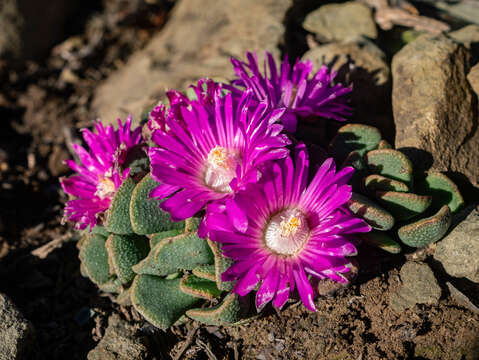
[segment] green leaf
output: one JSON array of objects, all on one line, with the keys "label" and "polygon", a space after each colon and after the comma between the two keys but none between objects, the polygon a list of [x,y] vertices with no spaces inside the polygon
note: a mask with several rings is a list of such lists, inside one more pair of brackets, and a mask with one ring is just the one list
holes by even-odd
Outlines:
[{"label": "green leaf", "polygon": [[79,253],[79,257],[82,263],[84,272],[87,274],[91,281],[98,285],[106,283],[112,278],[109,271],[108,254],[105,245],[106,239],[104,236],[97,234],[90,234],[84,239]]},{"label": "green leaf", "polygon": [[181,280],[180,285],[180,290],[190,295],[210,300],[220,296],[221,292],[217,287],[216,282],[198,277],[194,275],[190,275],[186,274]]},{"label": "green leaf", "polygon": [[375,229],[385,231],[391,229],[394,225],[395,220],[393,216],[387,211],[382,208],[371,200],[364,196],[353,192],[350,200],[345,205],[352,213],[362,218],[370,225]]},{"label": "green leaf", "polygon": [[108,281],[108,282],[98,285],[98,286],[102,291],[110,293],[117,293],[121,292],[123,288],[122,285],[121,281],[115,276],[115,277]]},{"label": "green leaf", "polygon": [[149,251],[149,243],[147,238],[139,235],[121,235],[111,234],[106,241],[106,247],[109,255],[109,259],[115,273],[123,284],[131,283],[136,273],[131,268],[146,257]]},{"label": "green leaf", "polygon": [[126,178],[118,189],[111,202],[110,207],[106,213],[106,216],[104,224],[106,229],[110,232],[118,234],[129,234],[133,233],[130,220],[129,206],[131,198],[131,196],[135,186],[135,182],[130,178]]},{"label": "green leaf", "polygon": [[407,192],[410,190],[406,184],[402,182],[385,177],[377,174],[372,174],[374,175],[370,175],[363,179],[363,186],[366,191],[370,193],[373,193],[378,190],[386,191]]},{"label": "green leaf", "polygon": [[182,292],[179,287],[181,279],[167,280],[156,276],[148,275],[137,275],[133,282],[130,295],[132,303],[136,310],[152,324],[157,327],[162,329],[166,329],[176,322],[189,309],[195,306],[202,300]]},{"label": "green leaf", "polygon": [[212,264],[202,264],[204,265],[200,265],[192,270],[192,273],[196,276],[205,279],[213,281],[217,281],[216,280],[215,266]]},{"label": "green leaf", "polygon": [[452,219],[451,212],[448,206],[444,205],[435,215],[403,226],[398,231],[398,235],[402,242],[407,245],[413,247],[422,247],[439,240],[445,235],[451,224]]},{"label": "green leaf", "polygon": [[233,287],[233,282],[226,282],[222,281],[221,276],[234,262],[232,259],[227,258],[223,256],[219,247],[219,244],[208,239],[208,244],[210,248],[214,255],[215,275],[217,286],[219,290],[226,291],[231,291]]},{"label": "green leaf", "polygon": [[381,203],[392,213],[396,220],[407,220],[425,212],[432,202],[432,198],[429,196],[423,196],[410,193],[396,192],[391,191],[385,192],[381,191],[377,191],[376,196]]},{"label": "green leaf", "polygon": [[436,210],[447,204],[453,214],[454,214],[461,210],[464,205],[464,200],[456,184],[445,175],[439,172],[431,171],[422,182],[418,184],[418,191],[419,193],[432,196],[432,208]]},{"label": "green leaf", "polygon": [[172,222],[168,213],[159,208],[161,201],[149,197],[151,191],[160,184],[151,177],[151,174],[147,174],[136,186],[131,196],[130,209],[131,224],[134,232],[141,235],[151,234],[168,230],[177,229],[183,230],[186,227],[184,221],[180,222]]},{"label": "green leaf", "polygon": [[242,315],[245,311],[242,311],[238,295],[230,292],[219,305],[209,308],[201,308],[188,310],[186,313],[187,316],[193,319],[208,325],[230,325],[238,322],[242,320]]},{"label": "green leaf", "polygon": [[367,233],[361,234],[361,238],[363,239],[366,244],[376,247],[393,254],[397,254],[401,252],[401,246],[394,240],[392,238],[388,233],[379,231],[372,231]]},{"label": "green leaf", "polygon": [[370,151],[365,155],[365,159],[368,166],[373,173],[379,174],[392,179],[400,181],[406,184],[410,190],[412,189],[413,179],[413,169],[411,161],[402,153],[396,150],[390,149],[382,149],[380,150],[376,150]]},{"label": "green leaf", "polygon": [[150,252],[149,256],[134,267],[134,271],[139,274],[149,274],[159,276],[165,276],[180,270],[191,270],[202,264],[212,264],[214,260],[213,255],[206,241],[199,238],[196,233],[187,233],[170,238],[166,238],[159,242]]},{"label": "green leaf", "polygon": [[172,229],[174,230],[169,230],[150,235],[150,247],[152,248],[154,247],[162,240],[169,237],[175,237],[183,233],[183,230],[177,229]]},{"label": "green leaf", "polygon": [[330,144],[329,148],[332,155],[335,159],[337,163],[342,163],[351,152],[356,151],[362,156],[369,151],[377,148],[381,138],[381,132],[376,128],[368,125],[358,124],[349,124],[340,128]]}]

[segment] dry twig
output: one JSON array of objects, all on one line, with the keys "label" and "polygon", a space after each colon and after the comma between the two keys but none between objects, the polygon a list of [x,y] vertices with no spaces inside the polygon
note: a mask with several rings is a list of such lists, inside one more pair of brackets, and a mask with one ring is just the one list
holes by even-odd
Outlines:
[{"label": "dry twig", "polygon": [[381,28],[383,30],[390,30],[395,25],[400,25],[413,28],[418,31],[425,31],[434,34],[438,34],[442,32],[447,31],[450,29],[449,25],[440,21],[424,16],[420,16],[416,8],[412,5],[406,2],[402,3],[401,7],[391,7],[386,0],[361,0],[362,2],[375,9],[375,20]]},{"label": "dry twig", "polygon": [[179,360],[183,354],[191,344],[195,335],[195,334],[199,327],[199,325],[198,324],[188,331],[187,337],[184,343],[178,352],[173,358],[173,360]]},{"label": "dry twig", "polygon": [[71,237],[73,233],[69,232],[68,232],[63,235],[56,238],[32,251],[31,250],[31,255],[35,256],[41,259],[43,259],[47,257],[50,253],[56,249],[61,247],[64,241]]}]

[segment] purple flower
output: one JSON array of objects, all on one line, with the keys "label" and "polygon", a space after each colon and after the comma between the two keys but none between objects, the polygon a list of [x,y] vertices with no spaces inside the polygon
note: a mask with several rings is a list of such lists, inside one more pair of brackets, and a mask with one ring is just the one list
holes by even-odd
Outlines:
[{"label": "purple flower", "polygon": [[[186,126],[182,117],[181,108],[189,106],[191,101],[187,96],[176,90],[171,90],[166,93],[171,107],[167,108],[162,102],[158,103],[150,113],[148,124],[148,129],[152,132],[159,130],[166,132],[170,129],[166,125],[166,118],[176,122],[185,129]],[[197,86],[192,85],[190,86],[193,90],[199,102],[206,108],[214,109],[214,96],[216,91],[220,90],[220,84],[217,83],[210,79],[199,79]]]},{"label": "purple flower", "polygon": [[[309,162],[305,145],[300,145],[296,148],[295,165],[290,157],[274,162],[258,183],[249,185],[243,190],[236,193],[234,207],[227,203],[223,206],[209,206],[204,222],[209,231],[210,239],[222,244],[221,248],[225,256],[236,261],[222,276],[223,281],[236,281],[233,291],[243,297],[261,283],[256,295],[256,305],[259,310],[272,299],[274,307],[280,308],[285,304],[291,292],[296,288],[303,303],[309,310],[316,311],[313,299],[313,290],[308,279],[308,274],[318,278],[328,278],[340,282],[348,282],[344,274],[350,271],[351,264],[347,257],[357,254],[351,237],[354,233],[370,231],[369,225],[345,211],[342,206],[351,198],[351,188],[347,183],[354,169],[349,166],[336,172],[333,160],[328,158],[318,170],[309,185],[307,184]],[[236,206],[247,215],[248,225],[246,231],[239,231],[232,224],[237,213]]]},{"label": "purple flower", "polygon": [[[236,191],[250,181],[256,182],[258,177],[258,167],[269,160],[284,158],[290,152],[285,148],[290,142],[286,136],[281,134],[282,126],[276,123],[285,109],[277,109],[272,112],[267,112],[267,106],[264,102],[252,104],[250,91],[244,92],[238,102],[234,102],[230,93],[222,97],[220,89],[216,89],[210,101],[191,101],[185,106],[180,106],[178,110],[181,115],[181,121],[175,116],[166,116],[164,129],[158,129],[152,134],[152,139],[158,146],[149,149],[152,177],[161,183],[149,196],[160,199],[169,198],[161,203],[161,208],[170,213],[173,221],[179,221],[193,216],[207,204],[213,201],[226,200]],[[235,219],[235,224],[240,226],[242,218]],[[179,126],[184,121],[185,127]]]},{"label": "purple flower", "polygon": [[[279,73],[274,59],[271,53],[265,53],[264,76],[260,71],[256,54],[247,52],[248,63],[242,62],[234,58],[230,59],[239,78],[233,81],[231,86],[225,85],[225,88],[231,91],[238,96],[242,92],[237,87],[252,90],[257,101],[267,101],[271,108],[285,107],[286,111],[281,120],[285,129],[290,132],[295,132],[298,121],[297,117],[319,116],[344,121],[344,116],[351,115],[351,108],[345,104],[345,99],[340,97],[352,91],[350,87],[345,87],[341,84],[332,84],[337,72],[329,71],[325,65],[313,76],[309,78],[314,66],[310,61],[303,61],[297,60],[292,69],[286,56],[280,66]],[[269,77],[266,73],[267,68],[269,69]]]},{"label": "purple flower", "polygon": [[116,191],[129,174],[129,168],[122,168],[126,160],[127,154],[130,149],[142,142],[140,126],[131,132],[131,124],[132,120],[130,115],[126,121],[124,126],[119,118],[119,129],[115,131],[112,125],[105,128],[101,122],[95,124],[97,134],[85,129],[81,130],[84,140],[89,147],[89,151],[77,144],[72,144],[79,158],[81,163],[77,164],[72,160],[67,160],[66,164],[77,174],[67,178],[61,178],[60,182],[64,192],[76,198],[67,202],[64,212],[64,219],[76,222],[75,229],[84,229],[89,225],[91,229],[100,222],[102,214],[109,208],[111,200]]}]

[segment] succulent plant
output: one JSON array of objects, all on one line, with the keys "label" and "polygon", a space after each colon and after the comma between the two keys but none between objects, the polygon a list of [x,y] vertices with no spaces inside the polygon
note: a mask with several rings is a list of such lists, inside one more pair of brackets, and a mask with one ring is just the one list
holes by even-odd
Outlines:
[{"label": "succulent plant", "polygon": [[414,248],[422,247],[439,240],[445,235],[451,224],[452,215],[458,212],[465,203],[456,185],[445,174],[435,171],[424,173],[415,171],[412,163],[408,157],[400,151],[392,148],[390,144],[382,138],[379,130],[371,126],[360,124],[349,124],[340,128],[328,147],[329,151],[338,162],[354,167],[356,171],[352,181],[353,195],[347,206],[351,212],[365,220],[374,230],[361,236],[366,243],[392,253],[401,252],[401,243]]},{"label": "succulent plant", "polygon": [[103,291],[117,294],[116,301],[123,305],[131,305],[151,323],[157,327],[165,329],[186,316],[207,324],[233,324],[245,319],[249,310],[249,301],[231,292],[232,284],[223,282],[220,276],[231,264],[230,260],[223,257],[217,244],[200,238],[197,233],[199,219],[191,218],[181,222],[171,222],[169,214],[159,208],[159,201],[149,198],[149,192],[159,184],[148,174],[137,183],[131,178],[125,180],[114,196],[105,217],[104,226],[96,225],[91,231],[87,230],[78,244],[82,275],[87,277]]}]

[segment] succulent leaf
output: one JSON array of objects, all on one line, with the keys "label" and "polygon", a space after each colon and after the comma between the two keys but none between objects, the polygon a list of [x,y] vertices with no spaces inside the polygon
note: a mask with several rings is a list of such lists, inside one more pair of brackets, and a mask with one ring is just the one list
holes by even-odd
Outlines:
[{"label": "succulent leaf", "polygon": [[393,149],[381,149],[379,150],[373,150],[368,152],[365,156],[366,162],[371,172],[382,175],[389,178],[403,182],[407,185],[409,189],[412,189],[413,177],[413,169],[411,161],[402,153]]},{"label": "succulent leaf", "polygon": [[434,209],[438,209],[447,204],[453,214],[457,213],[464,205],[464,200],[456,184],[445,175],[439,172],[432,171],[427,174],[425,179],[418,186],[418,192],[432,196],[433,200],[432,206]]},{"label": "succulent leaf", "polygon": [[221,277],[222,273],[226,271],[233,263],[233,260],[223,256],[219,247],[219,244],[212,241],[208,239],[208,244],[210,248],[214,255],[215,274],[217,286],[220,290],[225,291],[231,291],[233,287],[233,282],[226,282],[222,281]]},{"label": "succulent leaf", "polygon": [[123,289],[121,281],[116,277],[115,277],[105,283],[97,285],[102,291],[110,293],[120,293]]},{"label": "succulent leaf", "polygon": [[131,287],[130,296],[132,303],[136,310],[152,324],[157,327],[162,329],[166,329],[176,322],[187,310],[197,305],[202,300],[196,297],[187,294],[181,291],[179,287],[181,279],[166,280],[160,277],[149,275],[138,275],[135,278]]},{"label": "succulent leaf", "polygon": [[430,217],[416,221],[412,223],[402,226],[398,231],[398,235],[402,242],[407,245],[413,247],[422,247],[439,240],[443,237],[451,225],[452,217],[451,212],[448,206],[444,205],[436,214]]},{"label": "succulent leaf", "polygon": [[230,292],[219,305],[209,308],[190,309],[186,313],[187,316],[193,319],[209,325],[231,325],[241,320],[242,316],[241,306],[238,295]]},{"label": "succulent leaf", "polygon": [[82,263],[84,272],[87,274],[91,281],[98,285],[106,283],[112,279],[109,269],[108,258],[108,254],[105,245],[106,239],[104,236],[97,234],[90,234],[83,240],[79,255],[80,259]]},{"label": "succulent leaf", "polygon": [[358,216],[362,218],[370,225],[375,229],[385,231],[391,229],[394,225],[394,217],[387,211],[369,199],[365,196],[353,192],[350,200],[346,203],[346,207],[353,213]]},{"label": "succulent leaf", "polygon": [[362,155],[358,151],[353,151],[347,156],[341,167],[342,168],[349,166],[353,167],[355,170],[349,183],[351,184],[354,191],[359,191],[361,187],[362,183],[362,179],[368,175],[369,173],[367,166]]},{"label": "succulent leaf", "polygon": [[183,230],[175,229],[171,230],[169,230],[150,235],[150,248],[154,247],[162,240],[169,237],[174,237],[183,233]]},{"label": "succulent leaf", "polygon": [[192,270],[192,273],[196,276],[200,278],[209,280],[213,281],[217,281],[216,280],[215,266],[211,264],[203,264],[205,265],[200,265]]},{"label": "succulent leaf", "polygon": [[376,174],[372,174],[363,179],[363,186],[366,191],[370,193],[373,193],[378,190],[387,191],[406,192],[410,191],[408,187],[405,183],[395,180]]},{"label": "succulent leaf", "polygon": [[397,254],[401,252],[401,246],[394,240],[392,238],[388,233],[379,231],[374,231],[374,230],[370,232],[362,234],[361,237],[367,245],[371,245],[393,254]]},{"label": "succulent leaf", "polygon": [[132,267],[146,257],[149,251],[149,243],[146,237],[133,234],[131,235],[121,235],[111,234],[106,241],[106,246],[109,256],[110,262],[114,269],[115,273],[123,284],[131,283],[135,275]]},{"label": "succulent leaf", "polygon": [[196,275],[187,274],[181,279],[180,286],[180,290],[184,292],[193,296],[199,297],[204,299],[211,300],[221,295],[221,291],[217,287],[216,282],[195,276]]},{"label": "succulent leaf", "polygon": [[212,264],[215,259],[206,241],[198,237],[196,233],[180,234],[175,237],[166,238],[161,241],[151,250],[149,255],[142,261],[133,267],[134,271],[139,274],[149,274],[159,276],[165,276],[180,270],[191,270],[202,264]]},{"label": "succulent leaf", "polygon": [[129,234],[133,233],[130,219],[129,206],[132,193],[135,187],[135,182],[131,178],[127,178],[119,187],[111,202],[110,207],[106,213],[105,221],[104,224],[106,229],[110,232],[118,234]]},{"label": "succulent leaf", "polygon": [[347,124],[339,129],[336,135],[330,143],[330,151],[331,153],[338,163],[342,163],[351,151],[356,151],[362,156],[369,151],[377,148],[381,138],[381,134],[377,128],[368,125],[358,124]]},{"label": "succulent leaf", "polygon": [[416,216],[424,212],[430,205],[432,201],[431,196],[423,196],[410,193],[387,191],[388,192],[381,191],[377,191],[376,194],[377,199],[392,213],[396,220],[407,220]]},{"label": "succulent leaf", "polygon": [[184,221],[180,222],[172,222],[168,213],[160,209],[159,206],[161,202],[155,199],[150,198],[149,195],[152,190],[160,184],[152,178],[151,174],[147,174],[136,186],[131,195],[130,208],[131,225],[134,232],[141,235],[150,234],[168,230],[177,229],[183,230],[185,226]]}]

